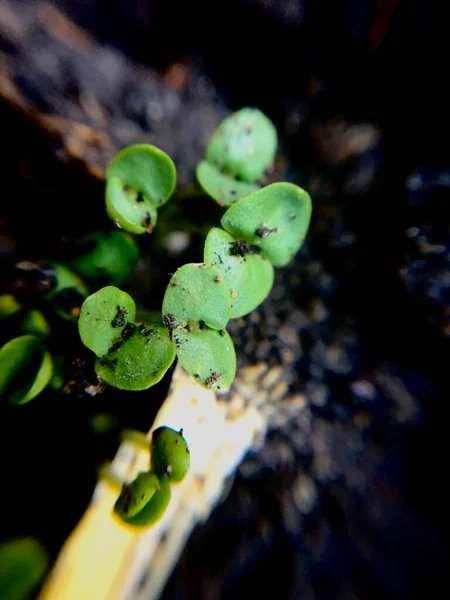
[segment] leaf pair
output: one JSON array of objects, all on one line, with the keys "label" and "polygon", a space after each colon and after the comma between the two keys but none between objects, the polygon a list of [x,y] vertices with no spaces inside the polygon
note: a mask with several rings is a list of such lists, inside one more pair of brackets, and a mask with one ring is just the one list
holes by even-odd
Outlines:
[{"label": "leaf pair", "polygon": [[274,125],[260,110],[252,108],[243,108],[224,120],[213,135],[206,152],[206,161],[202,161],[197,168],[197,177],[202,188],[220,204],[228,206],[240,199],[256,191],[259,187],[255,182],[261,178],[268,167],[274,161],[277,145],[277,134]]},{"label": "leaf pair", "polygon": [[224,229],[214,228],[210,231],[206,239],[204,253],[204,263],[215,265],[230,292],[231,300],[230,317],[235,318],[244,316],[256,308],[269,295],[274,279],[274,266],[280,267],[286,265],[301,246],[309,225],[311,214],[311,201],[309,196],[304,190],[290,183],[275,183],[241,199],[227,210],[220,221]]},{"label": "leaf pair", "polygon": [[153,432],[151,444],[151,463],[149,472],[142,472],[131,482],[123,486],[121,493],[114,506],[115,513],[124,521],[132,525],[140,527],[151,525],[160,519],[168,506],[171,496],[170,483],[177,483],[183,480],[188,471],[190,463],[190,452],[182,431],[178,432],[168,427],[162,426]]},{"label": "leaf pair", "polygon": [[175,350],[164,326],[156,324],[134,323],[136,308],[133,299],[126,293],[113,286],[107,286],[87,298],[82,306],[78,327],[83,343],[97,355],[95,368],[98,376],[108,383],[120,389],[131,390],[139,390],[146,389],[160,381],[175,358]]},{"label": "leaf pair", "polygon": [[229,319],[231,310],[230,293],[219,272],[212,264],[186,264],[176,271],[170,281],[164,297],[162,309],[164,323],[171,333],[178,357],[185,370],[193,376],[201,385],[210,388],[228,387],[234,379],[236,367],[236,360],[233,342],[225,329]]},{"label": "leaf pair", "polygon": [[106,209],[109,216],[119,227],[131,233],[140,234],[147,232],[151,233],[157,221],[157,209],[167,201],[173,192],[176,184],[176,171],[175,166],[171,158],[161,150],[154,146],[143,144],[136,144],[126,148],[117,154],[108,166],[106,173]]}]

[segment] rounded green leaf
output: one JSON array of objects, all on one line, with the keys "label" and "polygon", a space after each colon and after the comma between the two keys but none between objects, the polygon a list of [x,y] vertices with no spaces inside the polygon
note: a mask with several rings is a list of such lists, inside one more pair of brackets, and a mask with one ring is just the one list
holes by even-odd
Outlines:
[{"label": "rounded green leaf", "polygon": [[274,269],[269,260],[259,253],[252,253],[252,249],[244,242],[238,242],[229,234],[220,228],[212,228],[205,241],[204,256],[205,263],[215,264],[230,292],[231,304],[231,318],[237,318],[245,315],[254,310],[269,294],[273,284],[274,276]]},{"label": "rounded green leaf", "polygon": [[179,482],[183,480],[188,471],[190,464],[190,452],[182,430],[177,431],[165,426],[157,428],[153,433],[151,444],[151,468],[157,475],[161,476],[166,474],[172,482]]},{"label": "rounded green leaf", "polygon": [[125,522],[138,527],[147,527],[157,522],[163,515],[170,501],[171,495],[170,483],[168,477],[164,475],[160,479],[158,488],[141,511],[133,517],[127,518],[122,517]]},{"label": "rounded green leaf", "polygon": [[156,208],[162,205],[169,199],[175,188],[176,180],[176,170],[172,159],[164,152],[155,146],[144,144],[135,144],[124,149],[115,156],[106,169],[106,179],[118,178],[123,184],[135,189],[141,194]]},{"label": "rounded green leaf", "polygon": [[136,310],[134,301],[128,294],[113,286],[107,286],[87,298],[82,305],[78,324],[80,336],[83,343],[99,357],[106,355],[114,344],[121,338],[122,333],[128,322],[134,321]]},{"label": "rounded green leaf", "polygon": [[218,331],[205,327],[203,329],[195,328],[190,331],[178,330],[174,332],[173,337],[177,350],[178,357],[184,369],[197,380],[201,386],[211,389],[221,389],[229,387],[234,380],[236,369],[236,359],[234,346],[230,336],[225,330]]},{"label": "rounded green leaf", "polygon": [[239,181],[222,173],[217,167],[203,160],[197,167],[196,174],[199,182],[204,191],[214,199],[222,206],[230,206],[239,199],[248,195],[259,189],[256,184]]},{"label": "rounded green leaf", "polygon": [[71,267],[83,277],[89,279],[104,280],[113,285],[120,285],[134,270],[138,257],[138,249],[133,239],[125,233],[120,231],[113,231],[106,233],[92,233],[81,240],[80,245],[81,254],[71,262]]},{"label": "rounded green leaf", "polygon": [[243,108],[224,120],[214,134],[208,146],[206,153],[207,160],[233,176],[237,176],[245,181],[253,182],[260,178],[274,159],[277,146],[277,134],[274,125],[262,112],[254,108]]},{"label": "rounded green leaf", "polygon": [[6,343],[0,350],[0,395],[7,395],[10,402],[14,404],[25,404],[38,395],[48,384],[52,376],[52,358],[39,338],[31,335],[25,335],[13,339]]},{"label": "rounded green leaf", "polygon": [[46,552],[39,542],[33,538],[29,537],[25,537],[0,543],[0,597],[4,600],[26,600],[30,598],[43,578],[49,565],[49,558]]},{"label": "rounded green leaf", "polygon": [[224,229],[234,236],[243,238],[253,245],[258,246],[274,265],[280,267],[285,266],[299,249],[306,235],[310,221],[312,208],[310,196],[306,191],[291,183],[274,183],[240,200],[226,211],[222,218],[221,223]]},{"label": "rounded green leaf", "polygon": [[148,473],[141,472],[132,482],[123,485],[121,493],[114,506],[114,510],[119,516],[125,520],[133,517],[141,511],[159,488],[159,480],[155,473],[147,472]]},{"label": "rounded green leaf", "polygon": [[180,267],[171,278],[164,297],[162,311],[164,322],[169,329],[185,326],[189,323],[202,321],[211,328],[222,329],[226,326],[230,315],[230,298],[228,290],[223,282],[219,272],[215,267],[201,263],[196,264],[192,263]]},{"label": "rounded green leaf", "polygon": [[109,217],[121,228],[131,233],[140,234],[152,232],[157,220],[157,208],[147,198],[136,189],[125,184],[117,177],[112,176],[107,180],[106,187],[106,210]]},{"label": "rounded green leaf", "polygon": [[169,337],[168,332],[164,326],[149,324],[140,324],[135,326],[130,323],[124,330],[121,338],[111,349],[106,356],[97,359],[95,369],[98,377],[115,387],[126,390],[143,390],[159,382],[173,362],[175,355],[175,348]]}]

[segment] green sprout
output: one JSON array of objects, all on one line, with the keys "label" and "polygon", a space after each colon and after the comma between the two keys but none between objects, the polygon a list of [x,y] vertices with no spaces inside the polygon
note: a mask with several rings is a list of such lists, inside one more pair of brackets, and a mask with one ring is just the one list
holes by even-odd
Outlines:
[{"label": "green sprout", "polygon": [[[182,430],[178,432],[165,426],[156,429],[153,433],[150,446],[151,454],[151,471],[139,473],[133,481],[124,485],[114,507],[114,512],[126,523],[139,527],[147,527],[159,520],[164,513],[170,501],[171,493],[170,484],[181,482],[187,474],[190,464],[190,452]],[[142,435],[138,432],[131,439],[140,446],[142,440]],[[145,447],[148,448],[148,440],[145,438]]]},{"label": "green sprout", "polygon": [[[131,484],[125,484],[119,497],[114,506],[114,511],[124,522],[137,527],[148,527],[152,525],[160,519],[169,505],[171,494],[169,479],[166,475],[158,478],[154,473],[141,473]],[[143,507],[134,514],[136,506]],[[130,506],[134,508],[130,510]]]},{"label": "green sprout", "polygon": [[128,147],[118,153],[108,166],[106,173],[106,209],[109,216],[119,227],[131,233],[140,234],[152,232],[157,220],[157,209],[167,201],[174,191],[176,182],[176,173],[175,166],[171,158],[161,150],[153,146],[144,144],[137,144]]}]

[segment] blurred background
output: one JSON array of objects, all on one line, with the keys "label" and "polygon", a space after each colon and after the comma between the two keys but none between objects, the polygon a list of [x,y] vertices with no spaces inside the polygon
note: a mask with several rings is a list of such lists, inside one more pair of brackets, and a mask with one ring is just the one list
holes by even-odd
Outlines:
[{"label": "blurred background", "polygon": [[[264,444],[246,457],[223,502],[205,525],[196,529],[163,595],[164,600],[269,597],[309,600],[422,599],[445,587],[448,564],[448,503],[444,485],[447,466],[450,266],[449,223],[450,175],[447,67],[449,14],[445,3],[431,0],[227,0],[182,2],[178,0],[0,0],[0,122],[3,146],[0,212],[0,262],[4,274],[17,259],[58,258],[70,253],[70,240],[105,224],[102,176],[106,164],[121,147],[136,142],[151,142],[171,154],[177,166],[179,219],[208,223],[217,220],[217,210],[195,196],[195,165],[201,160],[210,135],[225,116],[243,106],[257,106],[276,123],[281,146],[272,178],[292,181],[311,192],[315,213],[307,242],[292,264],[278,273],[274,293],[253,316],[232,326],[241,368],[265,360],[272,366],[280,364],[295,404],[268,402],[269,433]],[[154,391],[154,408],[111,391],[93,398],[80,394],[57,398],[50,393],[23,407],[0,406],[0,440],[4,493],[0,532],[2,539],[31,534],[43,543],[52,560],[88,504],[100,463],[113,457],[122,427],[148,428],[169,383]],[[154,239],[141,242],[140,279],[129,284],[142,302],[157,308],[169,271],[201,254],[195,233],[181,255],[171,256],[156,230]],[[67,342],[76,357],[81,350]]]}]

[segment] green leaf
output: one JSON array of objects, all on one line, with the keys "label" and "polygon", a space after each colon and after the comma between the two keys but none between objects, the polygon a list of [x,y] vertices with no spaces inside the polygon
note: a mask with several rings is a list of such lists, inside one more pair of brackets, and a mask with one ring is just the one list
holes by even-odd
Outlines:
[{"label": "green leaf", "polygon": [[148,199],[137,190],[125,184],[117,177],[112,176],[107,180],[106,187],[106,210],[109,217],[121,228],[131,233],[140,234],[152,232],[157,220],[157,209]]},{"label": "green leaf", "polygon": [[175,355],[175,348],[169,337],[168,332],[164,326],[149,324],[141,324],[134,326],[130,323],[123,332],[126,339],[119,340],[103,358],[97,359],[95,369],[98,376],[111,385],[120,389],[129,390],[143,390],[159,382],[173,362]]},{"label": "green leaf", "polygon": [[28,402],[38,395],[50,381],[52,374],[52,358],[39,338],[31,335],[25,335],[13,339],[6,343],[0,350],[0,395],[7,394],[11,403],[16,404],[23,404]]},{"label": "green leaf", "polygon": [[40,310],[34,309],[27,312],[20,326],[21,330],[24,334],[28,334],[37,336],[46,337],[51,333],[51,329],[49,324],[44,315]]},{"label": "green leaf", "polygon": [[106,179],[118,178],[122,183],[140,192],[155,208],[164,204],[172,194],[175,188],[176,180],[176,170],[173,161],[166,153],[154,146],[143,144],[135,144],[124,149],[113,158],[106,171]]},{"label": "green leaf", "polygon": [[114,510],[122,519],[127,520],[137,515],[145,506],[150,500],[158,489],[160,485],[159,479],[155,473],[147,472],[141,472],[133,481],[128,484],[124,484],[121,493],[114,506]]},{"label": "green leaf", "polygon": [[190,465],[190,452],[186,441],[183,435],[183,430],[177,431],[165,426],[157,428],[153,433],[151,444],[151,468],[158,476],[167,475],[172,482],[179,482],[183,480],[187,473]]},{"label": "green leaf", "polygon": [[20,303],[16,299],[13,295],[9,294],[0,295],[0,320],[8,318],[16,314],[20,311],[22,307]]},{"label": "green leaf", "polygon": [[82,279],[65,266],[52,262],[47,262],[54,270],[56,282],[55,286],[46,296],[47,299],[51,299],[59,293],[67,289],[74,289],[82,296],[87,296],[88,290]]},{"label": "green leaf", "polygon": [[202,321],[211,328],[222,329],[226,326],[230,315],[230,296],[227,288],[221,279],[219,271],[215,267],[201,263],[196,264],[190,263],[179,268],[171,278],[164,297],[162,311],[164,322],[169,329],[185,326],[189,323]]},{"label": "green leaf", "polygon": [[229,334],[224,330],[218,331],[205,327],[203,329],[195,328],[190,331],[178,330],[173,333],[173,337],[177,350],[178,357],[184,369],[197,380],[201,386],[211,389],[228,388],[234,380],[236,369],[236,357],[233,343]]},{"label": "green leaf", "polygon": [[232,176],[236,176],[245,181],[253,182],[260,178],[274,159],[277,146],[277,134],[274,125],[262,112],[254,108],[243,108],[223,121],[214,134],[208,146],[206,153],[207,160]]},{"label": "green leaf", "polygon": [[4,600],[27,600],[33,593],[43,578],[49,565],[49,558],[46,552],[37,540],[29,537],[3,542],[0,545],[0,597]]},{"label": "green leaf", "polygon": [[273,284],[274,276],[274,268],[268,259],[257,253],[251,253],[251,250],[245,242],[237,242],[231,235],[219,228],[212,228],[205,241],[204,258],[205,263],[214,264],[220,273],[230,292],[231,304],[231,318],[237,318],[245,315],[254,310],[269,294]]},{"label": "green leaf", "polygon": [[94,233],[87,236],[80,241],[81,255],[71,262],[71,267],[83,277],[88,279],[105,280],[112,285],[120,285],[134,270],[138,257],[138,249],[133,239],[122,231],[112,231],[107,233]]},{"label": "green leaf", "polygon": [[166,510],[171,498],[171,492],[169,480],[167,476],[162,476],[159,481],[159,487],[141,511],[133,517],[122,519],[132,525],[140,527],[147,527],[152,525],[160,519]]},{"label": "green leaf", "polygon": [[280,267],[284,266],[291,260],[302,244],[308,230],[312,209],[310,196],[306,191],[291,183],[274,183],[240,200],[226,211],[222,218],[221,223],[224,229],[234,236],[243,238],[250,244],[257,245],[275,266]]},{"label": "green leaf", "polygon": [[107,354],[114,343],[120,340],[123,331],[128,322],[132,322],[135,317],[136,309],[134,301],[128,294],[113,286],[107,286],[87,298],[82,305],[78,324],[80,336],[83,343],[98,356],[103,356]]},{"label": "green leaf", "polygon": [[203,160],[197,167],[196,174],[199,182],[204,191],[214,199],[222,206],[230,206],[239,199],[248,195],[259,189],[256,184],[239,181],[222,173],[213,165]]},{"label": "green leaf", "polygon": [[51,302],[52,307],[61,318],[76,323],[80,313],[80,308],[84,299],[88,294],[88,290],[81,278],[65,266],[52,262],[47,263],[53,268],[56,282],[55,286],[50,292],[46,294],[45,298]]}]

